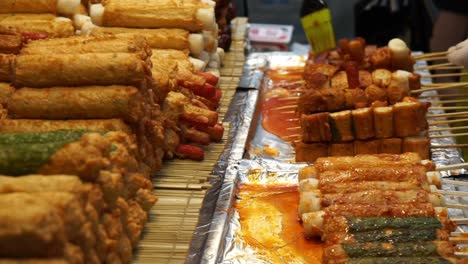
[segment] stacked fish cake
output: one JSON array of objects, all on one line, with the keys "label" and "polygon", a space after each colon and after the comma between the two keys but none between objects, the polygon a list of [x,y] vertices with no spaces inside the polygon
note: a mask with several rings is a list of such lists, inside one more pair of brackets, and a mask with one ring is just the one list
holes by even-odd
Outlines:
[{"label": "stacked fish cake", "polygon": [[0,259],[30,258],[35,259],[59,259],[67,263],[128,263],[132,255],[132,250],[139,241],[143,227],[147,220],[149,210],[156,201],[156,197],[152,193],[152,186],[148,172],[144,172],[134,139],[124,132],[105,132],[97,133],[85,130],[60,130],[53,132],[22,132],[0,133],[0,173],[9,177],[0,176],[0,202],[2,206],[0,221],[2,223]]},{"label": "stacked fish cake", "polygon": [[0,2],[0,27],[7,27],[22,32],[25,37],[29,39],[52,38],[57,38],[73,36],[75,31],[71,18],[80,11],[80,0],[40,0],[36,1],[20,0],[6,0]]},{"label": "stacked fish cake", "polygon": [[413,91],[421,89],[420,75],[411,72],[413,60],[410,55],[410,51],[402,41],[397,39],[390,41],[388,47],[372,50],[368,49],[362,39],[340,41],[340,49],[329,54],[328,63],[314,63],[310,61],[306,64],[304,73],[305,89],[298,99],[297,111],[299,115],[301,127],[291,128],[301,130],[301,134],[294,136],[299,139],[295,146],[296,152],[296,161],[304,162],[314,162],[318,157],[384,153],[418,152],[423,158],[429,158],[430,152],[430,141],[427,135],[428,124],[426,118],[429,105],[409,96]]},{"label": "stacked fish cake", "polygon": [[[10,245],[1,248],[0,258],[54,259],[68,263],[128,263],[139,240],[150,209],[157,199],[152,193],[151,172],[160,168],[164,151],[162,116],[151,89],[151,52],[144,38],[107,36],[98,38],[75,37],[38,40],[23,44],[23,36],[13,31],[8,33],[1,50],[12,50],[12,59],[5,71],[11,82],[0,85],[5,117],[0,120],[0,174],[11,176],[1,178],[2,203],[20,204],[25,211],[24,215],[13,215],[6,208],[2,213],[5,241]],[[30,173],[38,176],[24,177]]]},{"label": "stacked fish cake", "polygon": [[164,117],[164,150],[166,158],[178,157],[199,160],[204,158],[204,149],[199,145],[204,145],[221,140],[224,130],[218,121],[218,114],[216,110],[221,99],[222,93],[218,87],[219,69],[224,51],[217,48],[217,28],[214,17],[214,2],[193,0],[189,1],[127,1],[106,1],[89,5],[90,17],[75,15],[74,20],[82,35],[103,36],[114,35],[119,37],[144,36],[153,52],[151,59],[153,65],[152,70],[153,92],[162,108]]},{"label": "stacked fish cake", "polygon": [[434,168],[431,163],[420,159],[418,155],[412,152],[399,155],[384,154],[334,158],[318,158],[314,167],[308,167],[301,172],[300,181],[300,200],[299,211],[307,237],[321,237],[325,244],[323,259],[324,263],[460,263],[455,256],[456,247],[449,240],[450,232],[455,231],[456,225],[449,220],[442,196],[436,192],[436,186],[440,187],[440,175],[428,172]]}]

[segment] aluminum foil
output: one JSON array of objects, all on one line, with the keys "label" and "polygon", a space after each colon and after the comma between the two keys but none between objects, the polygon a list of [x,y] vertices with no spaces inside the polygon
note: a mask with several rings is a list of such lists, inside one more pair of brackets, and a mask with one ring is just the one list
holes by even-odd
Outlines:
[{"label": "aluminum foil", "polygon": [[[271,263],[266,260],[239,235],[242,229],[239,219],[239,214],[234,206],[238,197],[239,188],[242,184],[259,183],[268,185],[289,184],[297,184],[298,170],[307,164],[287,162],[293,152],[290,146],[277,137],[263,130],[260,122],[261,116],[257,108],[257,101],[262,90],[262,86],[268,85],[268,80],[262,79],[265,69],[282,66],[298,66],[304,62],[304,58],[290,53],[252,53],[248,58],[240,87],[245,89],[238,92],[227,114],[227,121],[231,121],[231,128],[228,146],[213,172],[219,179],[213,182],[214,186],[208,191],[201,213],[200,222],[195,234],[186,263]],[[460,150],[455,148],[439,148],[432,151],[433,160],[438,166],[459,163],[463,162]],[[266,143],[287,154],[275,158],[260,156],[251,152],[243,159],[245,150]],[[432,145],[441,145],[456,144],[455,139],[450,137],[449,131],[431,133],[430,135],[447,135],[447,137],[430,140]],[[464,175],[464,170],[441,172],[444,177],[455,175],[455,179],[465,180],[456,175]],[[449,209],[450,216],[458,218],[468,216],[463,210]],[[453,203],[467,203],[466,199],[447,197],[447,201]],[[467,191],[460,188],[448,185],[443,185],[443,189]],[[430,111],[432,115],[443,111]],[[424,84],[431,80],[423,80]],[[448,127],[441,125],[436,128]]]}]

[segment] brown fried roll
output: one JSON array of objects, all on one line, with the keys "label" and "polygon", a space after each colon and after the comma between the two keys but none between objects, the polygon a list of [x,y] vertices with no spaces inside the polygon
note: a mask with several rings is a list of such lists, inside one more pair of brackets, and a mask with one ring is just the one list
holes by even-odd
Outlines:
[{"label": "brown fried roll", "polygon": [[104,1],[104,13],[102,16],[102,26],[113,27],[153,28],[180,28],[188,30],[192,32],[200,32],[204,28],[204,23],[197,18],[197,13],[201,6],[183,4],[179,6],[161,4],[138,2],[131,2],[131,3],[119,1]]},{"label": "brown fried roll", "polygon": [[72,88],[66,87],[44,88],[45,89],[25,88],[20,89],[9,99],[9,113],[12,117],[17,118],[46,119],[80,119],[121,118],[126,121],[131,122],[137,122],[143,117],[144,113],[142,104],[143,100],[137,88],[126,86],[109,86],[105,87],[95,86],[89,86],[87,87]]},{"label": "brown fried roll", "polygon": [[378,154],[380,149],[380,140],[367,140],[365,141],[358,140],[354,141],[354,151],[355,155],[370,154]]},{"label": "brown fried roll", "polygon": [[144,59],[151,55],[151,51],[147,45],[144,38],[140,36],[135,35],[126,37],[108,36],[92,38],[86,37],[75,37],[63,39],[50,39],[34,41],[24,47],[21,51],[21,55],[35,55],[58,54],[73,54],[96,53],[140,53],[143,60]]},{"label": "brown fried roll", "polygon": [[33,194],[23,193],[13,193],[11,194],[0,194],[0,256],[4,258],[12,258],[19,257],[23,258],[42,257],[63,257],[66,248],[65,233],[63,221],[53,205]]},{"label": "brown fried roll", "polygon": [[319,143],[307,144],[302,142],[298,142],[295,146],[296,156],[296,162],[314,162],[317,158],[322,157],[326,157],[328,154],[328,145],[323,143]]},{"label": "brown fried roll", "polygon": [[57,4],[57,0],[37,0],[33,1],[27,0],[2,0],[0,3],[0,13],[56,13],[57,9],[56,10]]},{"label": "brown fried roll", "polygon": [[13,71],[14,63],[16,56],[11,54],[0,54],[0,82],[8,82],[12,80],[13,76]]},{"label": "brown fried roll", "polygon": [[187,50],[191,47],[188,38],[190,33],[186,30],[180,29],[168,29],[164,28],[158,29],[141,29],[135,28],[113,27],[97,27],[92,29],[91,35],[95,36],[99,36],[109,34],[114,34],[118,36],[124,36],[139,35],[145,37],[147,41],[149,46],[154,49],[166,49]]},{"label": "brown fried roll", "polygon": [[11,54],[15,54],[19,53],[23,43],[23,39],[22,35],[17,32],[14,29],[6,27],[1,27],[0,25],[0,53]]},{"label": "brown fried roll", "polygon": [[348,143],[334,143],[329,145],[328,156],[353,156],[355,155],[354,151],[354,147],[352,142]]},{"label": "brown fried roll", "polygon": [[370,104],[376,101],[381,101],[386,102],[387,100],[387,94],[385,90],[376,85],[372,84],[365,88],[365,91],[368,103]]},{"label": "brown fried roll", "polygon": [[46,34],[47,37],[54,38],[69,37],[74,35],[74,28],[71,20],[66,18],[56,18],[53,20],[12,20],[14,19],[2,20],[0,22],[0,26],[9,27],[13,28],[20,32],[35,33],[41,33]]},{"label": "brown fried roll", "polygon": [[362,109],[357,109],[352,111],[352,115],[354,128],[355,139],[360,139],[362,140],[372,138],[375,136],[374,129],[374,119],[373,112],[371,108],[360,108]]},{"label": "brown fried roll", "polygon": [[22,119],[0,119],[0,132],[47,132],[61,130],[79,130],[102,131],[121,131],[130,134],[132,133],[132,129],[120,119],[110,119],[88,120],[44,120]]},{"label": "brown fried roll", "polygon": [[428,125],[427,120],[426,121],[427,105],[420,102],[402,102],[396,104],[393,106],[394,120],[394,128],[395,136],[400,137],[415,136],[428,129]]},{"label": "brown fried roll", "polygon": [[381,139],[380,145],[380,149],[379,153],[398,154],[402,153],[402,139],[400,138],[384,138],[386,139]]},{"label": "brown fried roll", "polygon": [[328,142],[332,140],[331,127],[329,121],[329,113],[315,113],[317,114],[305,115],[306,114],[301,115],[302,139],[304,143],[321,142]]},{"label": "brown fried roll", "polygon": [[9,99],[15,91],[15,89],[9,84],[0,82],[0,104],[5,107],[6,107]]},{"label": "brown fried roll", "polygon": [[387,138],[393,136],[394,131],[393,126],[393,108],[391,107],[376,107],[374,108],[373,109],[374,125],[375,137],[378,138]]},{"label": "brown fried roll", "polygon": [[429,159],[431,158],[430,153],[430,140],[428,137],[424,136],[415,136],[413,137],[407,137],[403,138],[402,149],[403,152],[413,152],[418,153],[421,157],[423,159]]},{"label": "brown fried roll", "polygon": [[16,64],[14,84],[17,87],[43,87],[66,86],[103,85],[111,85],[115,84],[128,85],[135,85],[139,86],[146,76],[151,74],[149,67],[138,55],[129,53],[101,53],[91,54],[50,54],[46,56],[40,55],[21,55],[16,58]]},{"label": "brown fried roll", "polygon": [[7,259],[3,258],[1,259],[0,260],[0,264],[69,264],[69,263],[66,259],[52,258],[41,259],[39,258],[35,259],[31,258],[25,259],[24,258],[18,259]]},{"label": "brown fried roll", "polygon": [[346,111],[342,111],[333,113],[330,114],[330,122],[332,130],[333,140],[334,141],[350,141],[354,139],[353,126],[353,122],[352,118],[351,111],[347,110]]}]

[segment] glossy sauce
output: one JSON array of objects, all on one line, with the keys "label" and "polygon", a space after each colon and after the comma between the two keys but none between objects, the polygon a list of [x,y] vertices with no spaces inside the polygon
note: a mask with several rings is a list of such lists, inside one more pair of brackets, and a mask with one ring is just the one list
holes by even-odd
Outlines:
[{"label": "glossy sauce", "polygon": [[272,263],[321,263],[322,257],[323,245],[320,240],[307,240],[304,236],[304,231],[297,214],[299,201],[299,193],[296,186],[285,186],[243,185],[239,194],[241,200],[235,205],[239,212],[242,229],[242,238],[252,247],[256,248],[258,253],[262,255]]},{"label": "glossy sauce", "polygon": [[270,86],[265,90],[262,105],[262,125],[265,130],[287,141],[296,140],[300,138],[293,135],[300,135],[300,130],[288,129],[298,127],[300,126],[299,118],[296,112],[297,101],[296,97],[300,96],[300,90],[302,90],[302,76],[303,68],[282,68],[268,71],[267,76],[271,81]]}]

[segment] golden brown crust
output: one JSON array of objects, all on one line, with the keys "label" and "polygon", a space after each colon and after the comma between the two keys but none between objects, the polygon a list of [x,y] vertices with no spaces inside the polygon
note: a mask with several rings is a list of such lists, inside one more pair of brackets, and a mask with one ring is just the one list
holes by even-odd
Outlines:
[{"label": "golden brown crust", "polygon": [[33,88],[23,88],[18,90],[9,100],[9,113],[12,117],[17,118],[46,119],[94,119],[121,118],[126,121],[134,123],[139,121],[144,115],[143,100],[137,88],[126,86],[89,86],[76,88],[71,87],[60,87],[39,89]]},{"label": "golden brown crust", "polygon": [[92,54],[51,54],[46,56],[40,55],[21,55],[16,58],[15,78],[14,83],[16,87],[43,87],[66,86],[103,85],[113,85],[117,84],[126,85],[135,85],[139,86],[150,72],[149,67],[145,61],[140,59],[139,55],[128,53],[94,53]]}]

